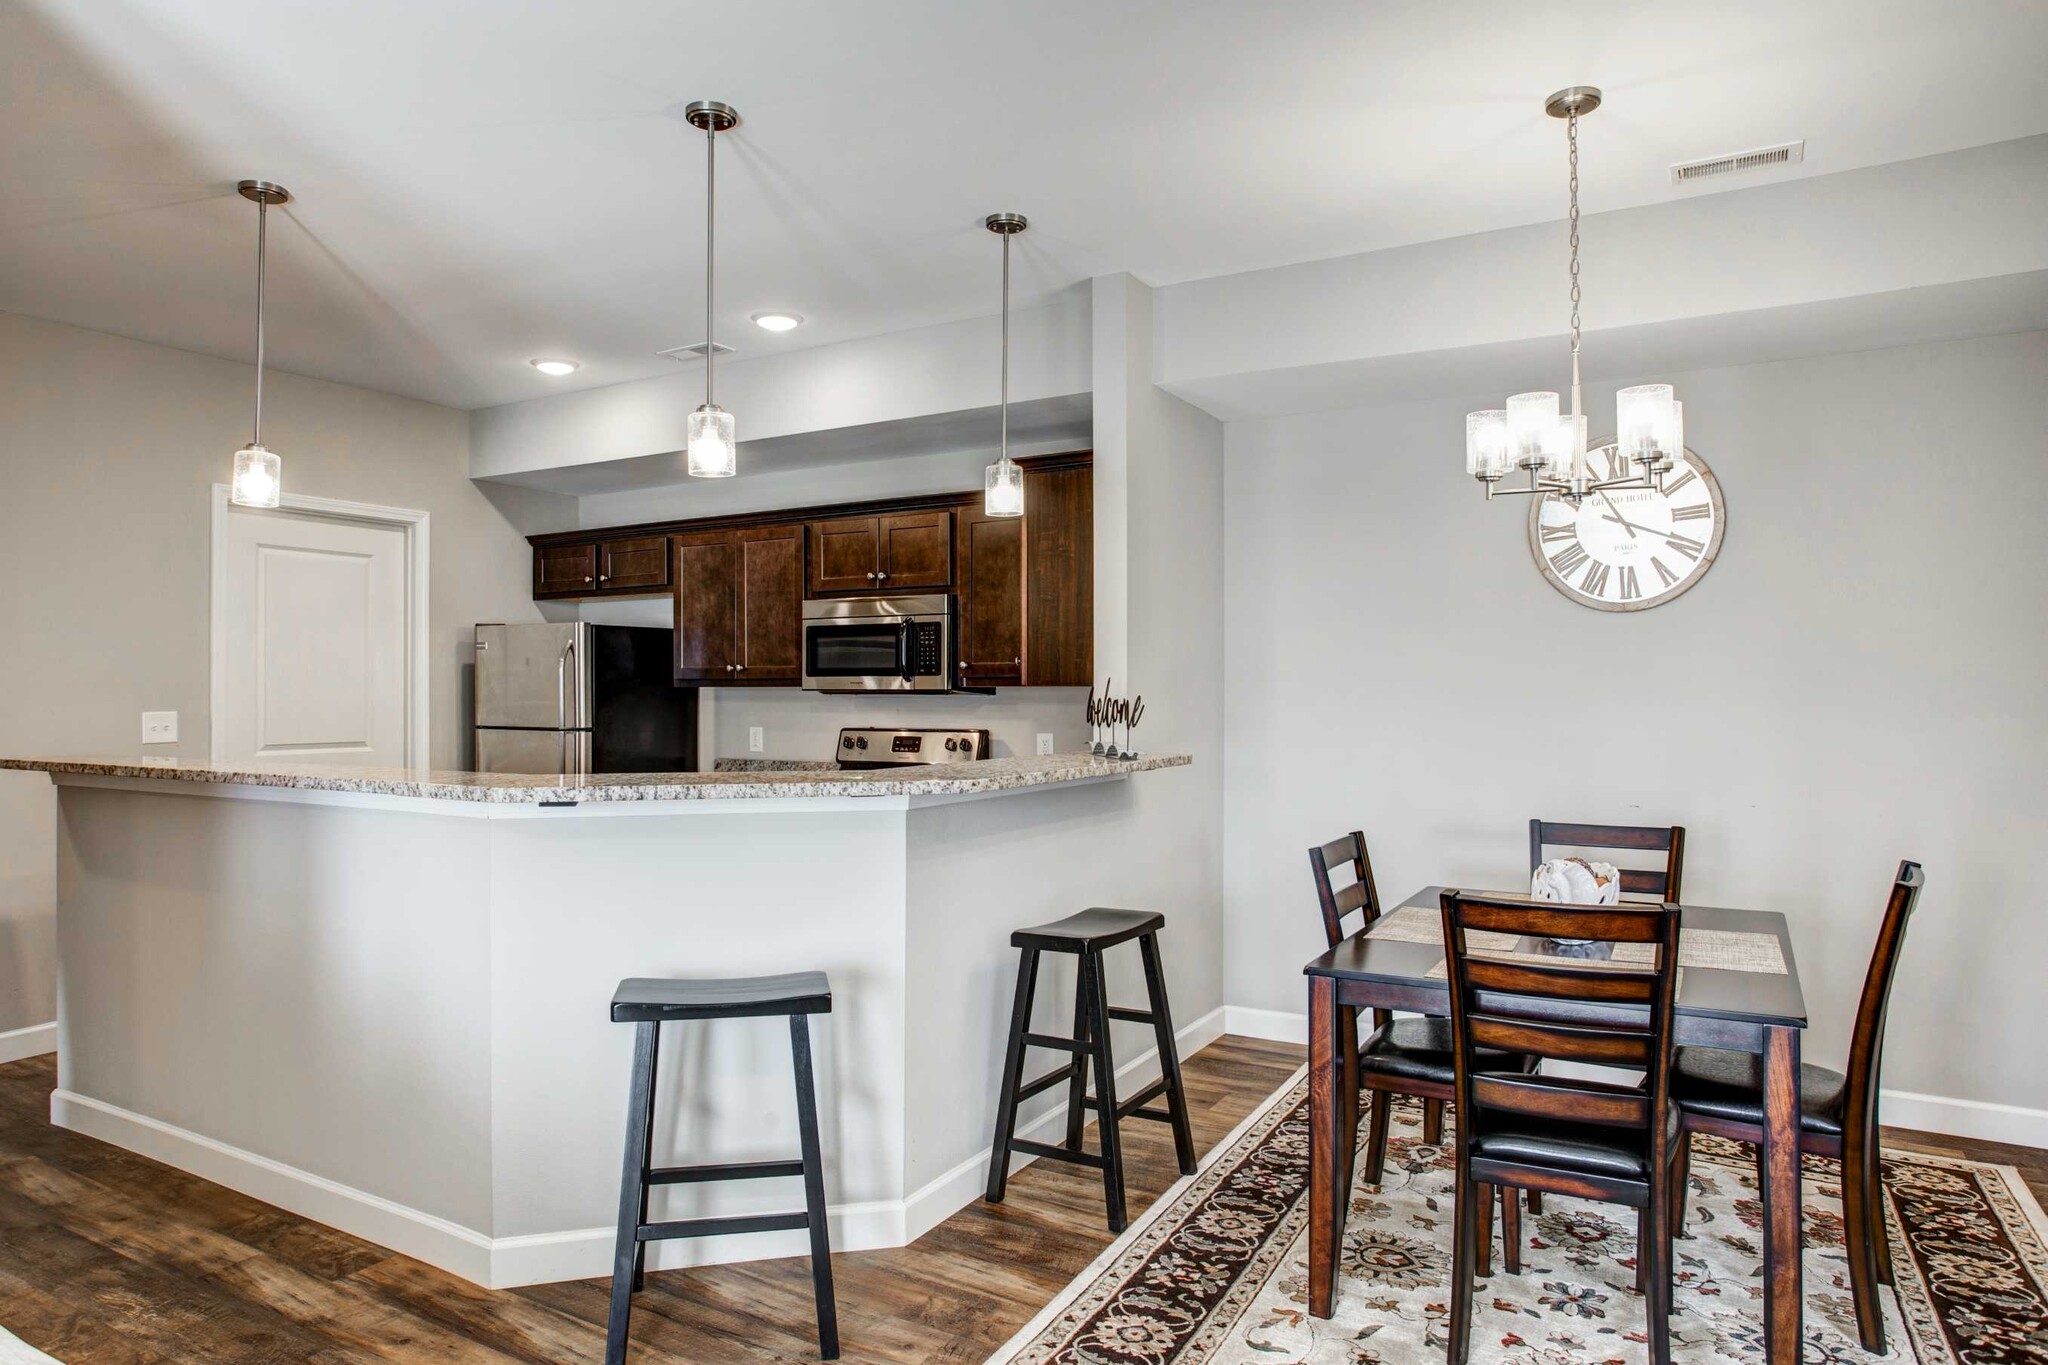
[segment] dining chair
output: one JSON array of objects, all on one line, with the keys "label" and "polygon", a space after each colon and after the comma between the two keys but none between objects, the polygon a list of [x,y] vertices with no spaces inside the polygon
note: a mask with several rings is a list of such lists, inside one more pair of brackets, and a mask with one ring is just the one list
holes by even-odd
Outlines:
[{"label": "dining chair", "polygon": [[[1340,1022],[1340,1047],[1354,1059],[1358,1085],[1384,1096],[1413,1096],[1424,1101],[1424,1143],[1441,1145],[1444,1103],[1453,1097],[1455,1070],[1449,1021],[1438,1017],[1395,1018],[1390,1010],[1373,1010],[1373,1031],[1361,1041],[1357,1011],[1346,1010]],[[1347,936],[1343,921],[1355,911],[1362,912],[1361,927],[1372,925],[1382,913],[1363,832],[1356,831],[1308,851],[1328,945],[1333,948]],[[1382,1184],[1390,1127],[1390,1106],[1376,1101],[1370,1109],[1367,1143],[1367,1181]],[[1535,1066],[1534,1058],[1489,1049],[1481,1055],[1480,1065],[1493,1070],[1527,1070]]]},{"label": "dining chair", "polygon": [[[1882,1198],[1879,1106],[1881,1061],[1887,1008],[1906,931],[1925,880],[1919,863],[1901,861],[1880,924],[1857,1008],[1846,1073],[1802,1063],[1800,1152],[1841,1160],[1845,1243],[1860,1341],[1866,1351],[1883,1354],[1887,1344],[1877,1286],[1893,1283]],[[1763,1134],[1760,1057],[1709,1048],[1685,1047],[1677,1050],[1671,1088],[1681,1116],[1674,1229],[1683,1231],[1690,1136],[1702,1132],[1761,1145]]]},{"label": "dining chair", "polygon": [[1658,903],[1680,903],[1684,856],[1685,830],[1683,826],[1653,827],[1564,823],[1533,819],[1529,822],[1530,870],[1532,874],[1544,863],[1546,846],[1666,853],[1663,869],[1621,868],[1622,895],[1647,897]]},{"label": "dining chair", "polygon": [[[1519,1272],[1519,1221],[1510,1190],[1535,1190],[1632,1206],[1642,1211],[1638,1283],[1645,1296],[1651,1365],[1668,1365],[1672,1266],[1670,1207],[1677,1150],[1676,1112],[1670,1103],[1673,1009],[1681,912],[1675,905],[1649,907],[1540,906],[1446,891],[1441,895],[1456,1068],[1457,1133],[1454,1238],[1448,1353],[1449,1365],[1465,1365],[1469,1353],[1473,1284],[1490,1230],[1491,1186],[1502,1189],[1508,1273]],[[1598,956],[1486,955],[1468,948],[1466,930],[1539,938],[1566,937],[1602,944],[1653,944],[1655,961],[1645,966],[1619,965]],[[1472,1064],[1479,1050],[1490,1046],[1572,1063],[1641,1069],[1643,1082],[1632,1085],[1557,1075],[1482,1071]]]}]

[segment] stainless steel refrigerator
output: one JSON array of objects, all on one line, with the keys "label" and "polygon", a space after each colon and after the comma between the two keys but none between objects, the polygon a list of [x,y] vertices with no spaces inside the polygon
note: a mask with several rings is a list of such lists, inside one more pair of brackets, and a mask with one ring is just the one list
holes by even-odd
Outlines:
[{"label": "stainless steel refrigerator", "polygon": [[697,689],[674,684],[673,632],[658,628],[607,626],[581,623],[479,624],[475,632],[475,768],[484,773],[569,774],[694,771],[697,751]]}]

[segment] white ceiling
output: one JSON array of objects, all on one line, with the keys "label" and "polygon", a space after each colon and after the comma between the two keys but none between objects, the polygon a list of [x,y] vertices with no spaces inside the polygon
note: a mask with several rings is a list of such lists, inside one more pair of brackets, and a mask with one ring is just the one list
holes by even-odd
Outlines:
[{"label": "white ceiling", "polygon": [[[2048,5],[2026,0],[1721,0],[1709,6],[1587,0],[1565,9],[1520,3],[1186,0],[888,0],[679,4],[674,0],[374,0],[288,6],[269,0],[0,0],[0,307],[219,355],[250,354],[254,211],[231,187],[250,175],[282,181],[300,197],[273,225],[271,357],[279,367],[469,408],[666,372],[656,350],[701,339],[703,140],[677,113],[693,97],[734,103],[744,122],[721,140],[719,336],[752,356],[995,312],[998,249],[978,220],[995,208],[1025,211],[1034,227],[1016,243],[1019,302],[1112,270],[1160,284],[1557,218],[1562,211],[1562,130],[1539,107],[1553,87],[1590,81],[1609,96],[1582,134],[1588,212],[1758,183],[1750,177],[1679,190],[1667,183],[1671,161],[1805,137],[1805,176],[2048,132]],[[767,307],[803,313],[806,327],[776,338],[746,320]],[[584,363],[567,381],[541,378],[526,361],[560,354]]]}]

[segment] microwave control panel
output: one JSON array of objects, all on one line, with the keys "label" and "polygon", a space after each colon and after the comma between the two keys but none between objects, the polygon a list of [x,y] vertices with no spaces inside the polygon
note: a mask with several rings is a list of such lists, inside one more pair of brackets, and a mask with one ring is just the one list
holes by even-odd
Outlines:
[{"label": "microwave control panel", "polygon": [[917,622],[912,624],[911,663],[913,675],[923,677],[940,676],[944,673],[943,648],[944,624],[936,622]]}]

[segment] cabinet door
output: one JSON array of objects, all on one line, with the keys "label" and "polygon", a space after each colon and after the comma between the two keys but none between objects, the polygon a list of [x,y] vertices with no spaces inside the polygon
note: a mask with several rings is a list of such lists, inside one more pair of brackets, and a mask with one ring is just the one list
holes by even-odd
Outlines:
[{"label": "cabinet door", "polygon": [[878,518],[879,589],[889,593],[946,589],[953,585],[953,547],[952,512],[944,511],[896,514]]},{"label": "cabinet door", "polygon": [[853,591],[868,592],[876,590],[878,578],[878,523],[875,517],[814,522],[809,525],[809,586],[812,596]]},{"label": "cabinet door", "polygon": [[976,510],[958,514],[958,576],[959,682],[966,687],[1016,686],[1023,683],[1025,584],[1024,521],[1019,518],[991,518]]},{"label": "cabinet door", "polygon": [[1036,471],[1026,465],[1024,533],[1027,548],[1025,603],[1025,684],[1037,686],[1088,686],[1093,674],[1092,469],[1086,466]]},{"label": "cabinet door", "polygon": [[594,543],[543,546],[535,550],[534,591],[535,597],[550,596],[588,595],[596,590],[597,549]]},{"label": "cabinet door", "polygon": [[737,547],[730,532],[707,532],[673,537],[673,578],[675,601],[675,679],[679,682],[730,682],[736,674],[739,575]]},{"label": "cabinet door", "polygon": [[740,601],[738,681],[745,683],[800,683],[802,674],[802,620],[804,527],[798,525],[744,530],[736,533]]},{"label": "cabinet door", "polygon": [[666,536],[653,536],[600,543],[598,586],[608,592],[665,588],[669,585],[668,542]]}]

